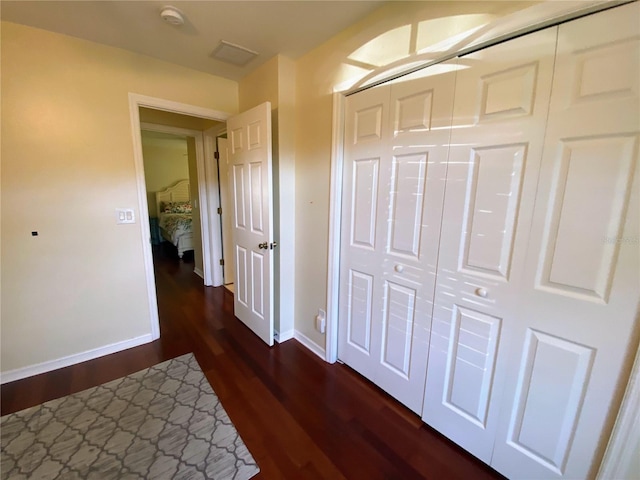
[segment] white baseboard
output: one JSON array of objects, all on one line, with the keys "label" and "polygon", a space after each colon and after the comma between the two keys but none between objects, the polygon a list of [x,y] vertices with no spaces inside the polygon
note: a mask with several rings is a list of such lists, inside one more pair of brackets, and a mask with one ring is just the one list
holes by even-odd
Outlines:
[{"label": "white baseboard", "polygon": [[294,338],[295,332],[294,330],[289,330],[281,333],[277,331],[274,331],[274,336],[278,343],[283,343],[293,338]]},{"label": "white baseboard", "polygon": [[142,336],[119,342],[94,349],[45,362],[0,373],[0,385],[55,370],[100,357],[145,344],[153,341],[152,333]]},{"label": "white baseboard", "polygon": [[204,272],[200,269],[196,267],[195,269],[194,267],[194,273],[200,277],[204,280]]},{"label": "white baseboard", "polygon": [[302,333],[297,330],[295,330],[294,334],[294,338],[313,353],[320,357],[324,361],[326,361],[325,352],[325,348],[320,346],[308,337]]}]

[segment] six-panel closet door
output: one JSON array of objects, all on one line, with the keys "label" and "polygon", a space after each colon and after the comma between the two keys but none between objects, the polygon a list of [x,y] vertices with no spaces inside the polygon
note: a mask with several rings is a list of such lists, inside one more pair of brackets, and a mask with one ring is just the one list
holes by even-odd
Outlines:
[{"label": "six-panel closet door", "polygon": [[640,225],[640,3],[632,3],[506,42],[422,71],[424,78],[384,85],[347,98],[345,134],[339,316],[339,358],[418,413],[424,421],[509,478],[585,478],[594,476],[624,383],[623,375],[638,325],[640,298]]},{"label": "six-panel closet door", "polygon": [[488,464],[491,460],[506,371],[511,360],[504,352],[504,332],[520,321],[521,310],[515,298],[522,287],[521,280],[535,197],[551,88],[557,29],[552,28],[485,49],[459,59],[461,67],[456,78],[455,100],[432,329],[423,417],[424,421]]},{"label": "six-panel closet door", "polygon": [[419,414],[423,401],[442,203],[453,98],[455,61],[429,71],[432,75],[370,89],[347,98],[344,165],[340,286],[339,358]]},{"label": "six-panel closet door", "polygon": [[616,392],[627,383],[623,375],[638,322],[638,303],[640,299],[639,196],[640,138],[640,4],[634,3],[560,25],[548,126],[522,287],[517,299],[518,314],[513,328],[504,331],[502,339],[509,365],[492,466],[510,478],[588,478],[594,476],[609,433],[607,429],[608,416],[616,413]]}]

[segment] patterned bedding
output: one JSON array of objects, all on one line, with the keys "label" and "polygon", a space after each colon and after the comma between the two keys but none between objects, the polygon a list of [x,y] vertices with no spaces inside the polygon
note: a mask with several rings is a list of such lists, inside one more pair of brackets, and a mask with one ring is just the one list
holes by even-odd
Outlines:
[{"label": "patterned bedding", "polygon": [[190,213],[186,214],[182,213],[161,213],[159,220],[159,225],[166,233],[170,238],[174,245],[179,246],[180,237],[183,235],[192,233],[192,216]]}]

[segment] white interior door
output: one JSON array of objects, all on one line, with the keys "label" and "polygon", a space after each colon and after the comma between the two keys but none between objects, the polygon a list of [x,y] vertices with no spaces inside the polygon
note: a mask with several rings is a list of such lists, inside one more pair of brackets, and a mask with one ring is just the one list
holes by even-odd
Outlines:
[{"label": "white interior door", "polygon": [[235,279],[234,314],[268,345],[273,345],[274,320],[273,315],[273,250],[272,167],[271,104],[267,102],[231,118],[227,122],[228,140],[228,162],[232,181],[234,254],[236,270]]},{"label": "white interior door", "polygon": [[506,369],[512,360],[504,355],[504,332],[521,320],[521,309],[514,298],[521,288],[521,279],[535,196],[551,87],[557,28],[552,28],[485,49],[459,59],[461,67],[456,78],[454,114],[447,176],[433,321],[423,415],[424,421],[485,462],[491,461]]},{"label": "white interior door", "polygon": [[416,79],[405,78],[401,82],[361,92],[347,99],[341,253],[339,345],[339,358],[416,412],[422,408],[440,223],[453,97],[454,73],[455,63],[446,63],[429,77]]},{"label": "white interior door", "polygon": [[596,474],[599,457],[608,437],[607,423],[617,410],[616,394],[626,383],[625,366],[635,350],[634,333],[637,329],[640,293],[638,153],[640,137],[640,5],[635,3],[590,16],[560,26],[548,128],[521,295],[517,296],[518,318],[515,328],[504,332],[503,341],[509,345],[505,403],[502,409],[492,466],[510,478],[587,478]]},{"label": "white interior door", "polygon": [[233,232],[233,192],[229,166],[228,165],[228,140],[219,136],[217,139],[219,175],[221,214],[221,222],[224,264],[223,269],[224,285],[233,284],[235,280],[235,262]]}]

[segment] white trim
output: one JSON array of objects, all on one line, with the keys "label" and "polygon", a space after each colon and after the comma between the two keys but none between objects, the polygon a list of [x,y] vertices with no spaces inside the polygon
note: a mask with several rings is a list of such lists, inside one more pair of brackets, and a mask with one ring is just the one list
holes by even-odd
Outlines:
[{"label": "white trim", "polygon": [[139,222],[143,251],[143,258],[145,269],[150,326],[152,340],[158,339],[160,335],[159,320],[152,253],[150,238],[150,231],[146,193],[140,124],[139,111],[139,105],[135,99],[129,93],[129,103],[135,166],[138,200]]},{"label": "white trim", "polygon": [[[204,286],[213,286],[212,274],[214,269],[212,250],[212,244],[215,240],[214,232],[217,222],[209,220],[213,218],[213,213],[209,209],[209,198],[212,194],[210,187],[211,183],[207,176],[205,166],[203,133],[200,131],[196,137],[196,169],[198,177],[198,192],[201,226],[201,234],[204,281]],[[218,239],[220,238],[218,233]]]},{"label": "white trim", "polygon": [[139,94],[129,93],[129,100],[135,100],[138,107],[145,107],[175,113],[213,120],[224,122],[232,115],[228,113],[197,106]]},{"label": "white trim", "polygon": [[3,384],[66,367],[138,346],[152,342],[154,339],[150,333],[142,336],[100,347],[83,352],[25,367],[20,368],[5,372],[0,374],[0,384]]},{"label": "white trim", "polygon": [[626,390],[611,437],[597,476],[598,479],[630,479],[637,478],[640,452],[640,346],[637,351],[634,363]]},{"label": "white trim", "polygon": [[282,333],[276,330],[274,330],[274,339],[279,343],[283,343],[294,338],[296,332],[292,329],[286,331]]},{"label": "white trim", "polygon": [[294,338],[313,353],[319,357],[323,360],[325,360],[325,349],[323,348],[308,337],[296,329],[294,333]]},{"label": "white trim", "polygon": [[204,138],[205,173],[208,183],[208,190],[209,210],[211,213],[212,223],[211,227],[212,243],[212,264],[213,272],[212,276],[213,286],[219,286],[224,285],[224,267],[220,264],[220,260],[223,259],[222,244],[224,240],[223,235],[221,218],[217,210],[221,206],[220,201],[219,166],[215,156],[217,149],[216,137],[222,129],[226,132],[226,124],[217,127],[213,127],[203,132]]},{"label": "white trim", "polygon": [[204,280],[205,276],[204,277],[204,272],[200,269],[196,267],[195,269],[194,267],[194,273]]},{"label": "white trim", "polygon": [[326,361],[333,364],[338,358],[338,336],[339,294],[340,250],[340,241],[342,194],[344,127],[345,96],[340,93],[333,93],[332,143],[331,168],[330,203],[328,249],[327,303],[326,330]]},{"label": "white trim", "polygon": [[[132,139],[138,198],[139,223],[142,242],[149,311],[151,335],[153,340],[159,338],[160,333],[156,289],[149,227],[148,212],[141,137],[141,127],[139,113],[139,108],[144,107],[183,114],[225,122],[231,116],[226,113],[196,106],[138,94],[130,92],[128,96],[130,113]],[[217,238],[213,237],[212,244],[220,240],[220,234]],[[215,228],[218,222],[212,222]]]}]

